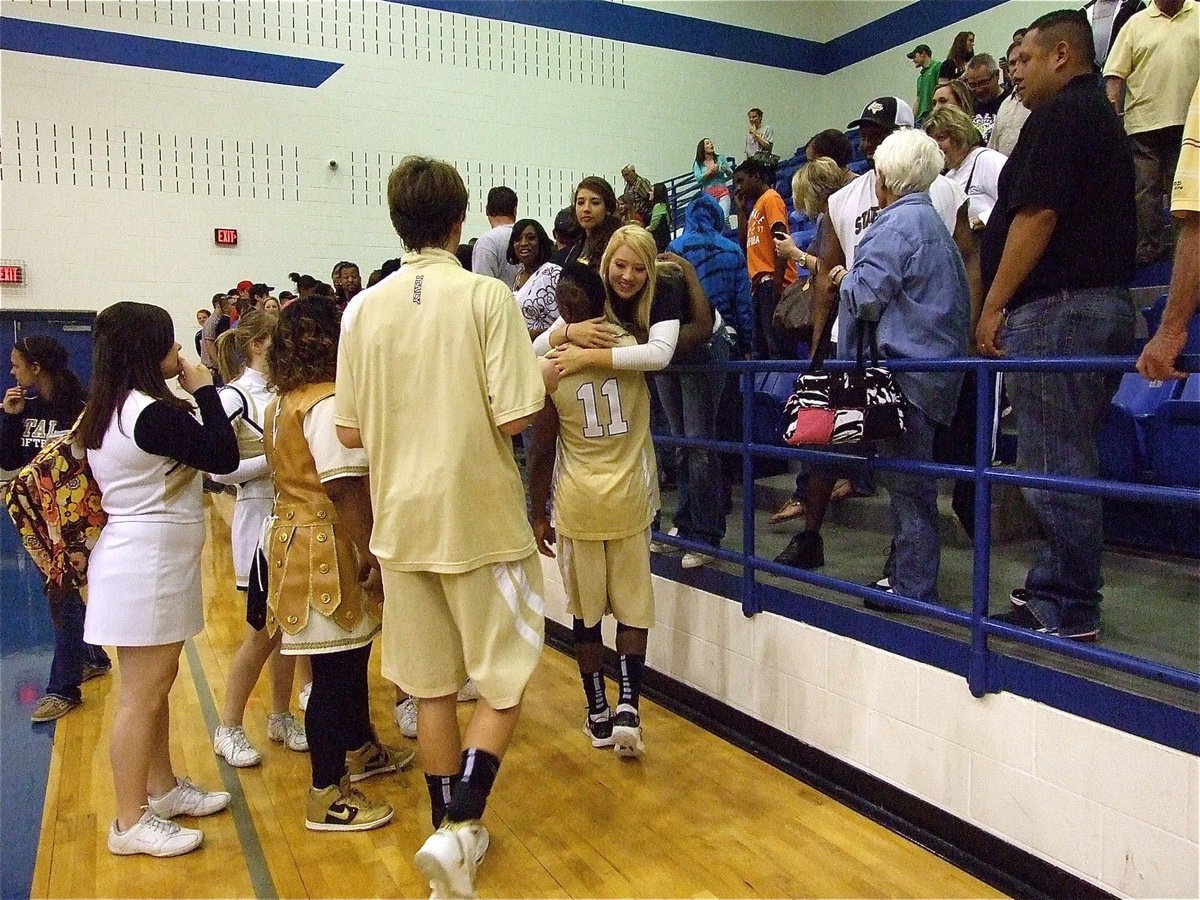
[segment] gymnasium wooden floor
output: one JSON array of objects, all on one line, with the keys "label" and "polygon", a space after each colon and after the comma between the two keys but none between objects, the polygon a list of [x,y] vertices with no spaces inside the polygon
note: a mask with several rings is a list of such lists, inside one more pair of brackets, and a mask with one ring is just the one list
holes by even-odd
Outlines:
[{"label": "gymnasium wooden floor", "polygon": [[[529,691],[522,721],[484,818],[493,841],[476,885],[482,897],[992,897],[1001,895],[948,863],[652,703],[642,704],[649,754],[637,763],[591,748],[578,729],[584,703],[573,660],[547,649]],[[412,856],[429,832],[428,798],[419,770],[369,780],[360,786],[397,808],[390,826],[357,835],[317,835],[303,828],[303,801],[308,783],[308,758],[266,740],[265,679],[252,698],[246,717],[248,734],[265,757],[259,768],[232,770],[213,754],[209,734],[223,695],[226,670],[244,627],[241,596],[232,587],[228,524],[232,502],[219,496],[210,507],[208,544],[204,555],[207,629],[186,647],[172,698],[172,736],[177,769],[205,786],[233,791],[232,811],[202,820],[206,843],[198,852],[174,859],[122,858],[109,855],[104,842],[114,807],[108,760],[108,735],[120,673],[84,685],[85,705],[58,721],[32,888],[32,897],[421,897],[430,893],[413,868]],[[372,697],[375,724],[385,742],[404,743],[391,717],[392,687],[379,676],[375,658]]]}]

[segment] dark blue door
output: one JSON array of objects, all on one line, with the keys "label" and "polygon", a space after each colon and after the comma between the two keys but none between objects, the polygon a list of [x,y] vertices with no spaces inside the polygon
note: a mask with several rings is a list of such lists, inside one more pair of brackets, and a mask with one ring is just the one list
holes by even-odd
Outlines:
[{"label": "dark blue door", "polygon": [[5,311],[0,313],[0,351],[3,355],[2,360],[4,376],[0,381],[6,387],[11,387],[15,383],[9,374],[11,349],[17,340],[32,335],[46,335],[56,338],[68,351],[71,368],[86,388],[90,382],[92,363],[92,334],[96,311]]}]

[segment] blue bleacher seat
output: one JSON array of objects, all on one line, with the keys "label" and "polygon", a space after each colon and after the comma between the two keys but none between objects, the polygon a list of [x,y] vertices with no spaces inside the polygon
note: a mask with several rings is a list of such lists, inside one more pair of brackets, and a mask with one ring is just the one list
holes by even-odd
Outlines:
[{"label": "blue bleacher seat", "polygon": [[1200,374],[1191,374],[1185,382],[1178,396],[1164,401],[1156,408],[1151,436],[1154,481],[1159,484],[1195,487],[1200,487]]},{"label": "blue bleacher seat", "polygon": [[1110,405],[1097,437],[1101,477],[1132,482],[1148,480],[1153,463],[1152,452],[1153,431],[1156,426],[1155,415],[1161,405],[1177,396],[1181,388],[1179,382],[1150,382],[1137,373],[1127,373],[1123,377],[1119,388]]},{"label": "blue bleacher seat", "polygon": [[856,174],[860,175],[869,170],[870,166],[869,161],[864,159],[852,161],[848,166],[848,169]]}]

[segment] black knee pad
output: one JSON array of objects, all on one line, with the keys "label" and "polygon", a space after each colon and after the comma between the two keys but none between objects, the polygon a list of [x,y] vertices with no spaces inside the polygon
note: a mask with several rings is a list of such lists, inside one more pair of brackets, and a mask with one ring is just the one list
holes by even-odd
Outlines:
[{"label": "black knee pad", "polygon": [[640,633],[644,634],[647,633],[648,629],[633,627],[635,626],[630,626],[618,621],[617,624],[617,632],[618,636],[627,633]]},{"label": "black knee pad", "polygon": [[601,623],[598,621],[592,626],[586,626],[581,618],[573,618],[573,638],[576,644],[589,643],[602,643]]}]

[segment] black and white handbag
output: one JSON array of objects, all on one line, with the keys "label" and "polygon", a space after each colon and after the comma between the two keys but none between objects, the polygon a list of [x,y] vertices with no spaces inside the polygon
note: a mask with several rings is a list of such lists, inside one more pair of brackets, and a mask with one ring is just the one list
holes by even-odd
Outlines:
[{"label": "black and white handbag", "polygon": [[[831,316],[809,371],[798,376],[785,408],[788,423],[784,433],[784,440],[789,445],[858,443],[896,437],[904,430],[904,396],[892,373],[880,364],[876,336],[876,323],[859,321],[856,368],[847,372],[831,373],[823,370],[825,348],[832,325]],[[864,343],[869,340],[872,365],[866,365]]]}]

